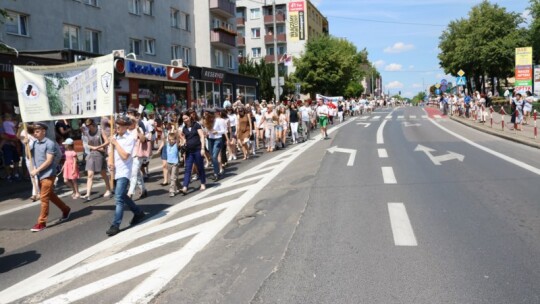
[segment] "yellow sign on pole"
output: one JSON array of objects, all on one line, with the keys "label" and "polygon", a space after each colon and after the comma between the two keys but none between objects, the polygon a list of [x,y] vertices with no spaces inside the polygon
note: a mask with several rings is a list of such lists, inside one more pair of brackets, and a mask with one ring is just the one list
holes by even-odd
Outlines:
[{"label": "yellow sign on pole", "polygon": [[466,74],[465,73],[464,71],[460,69],[458,73],[457,74],[461,77]]},{"label": "yellow sign on pole", "polygon": [[516,48],[515,53],[515,58],[516,66],[528,66],[532,65],[532,58],[533,48],[531,47],[525,47],[521,48]]}]

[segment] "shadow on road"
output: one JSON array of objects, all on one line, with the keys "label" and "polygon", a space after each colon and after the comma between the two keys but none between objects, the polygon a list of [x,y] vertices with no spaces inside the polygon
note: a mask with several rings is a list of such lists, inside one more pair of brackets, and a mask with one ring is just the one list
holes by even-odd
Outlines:
[{"label": "shadow on road", "polygon": [[23,253],[19,253],[2,257],[0,257],[0,273],[5,273],[17,268],[21,267],[36,261],[41,257],[41,254],[38,254],[35,250],[31,250]]}]

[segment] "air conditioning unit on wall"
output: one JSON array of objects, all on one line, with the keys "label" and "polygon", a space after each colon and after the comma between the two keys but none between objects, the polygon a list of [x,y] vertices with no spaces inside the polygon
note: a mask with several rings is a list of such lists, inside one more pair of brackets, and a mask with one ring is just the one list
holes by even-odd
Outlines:
[{"label": "air conditioning unit on wall", "polygon": [[171,65],[177,67],[183,67],[183,60],[181,59],[174,59],[172,60],[171,61]]},{"label": "air conditioning unit on wall", "polygon": [[123,57],[121,58],[125,57],[125,50],[121,49],[123,50],[113,50],[112,53],[114,57]]}]

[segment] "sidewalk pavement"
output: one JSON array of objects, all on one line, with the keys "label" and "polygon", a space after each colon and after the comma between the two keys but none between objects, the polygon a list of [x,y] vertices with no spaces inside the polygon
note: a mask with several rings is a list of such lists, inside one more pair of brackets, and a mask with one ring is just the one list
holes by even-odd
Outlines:
[{"label": "sidewalk pavement", "polygon": [[[29,200],[32,189],[31,183],[29,179],[22,179],[18,181],[9,181],[4,178],[0,178],[0,203],[5,200],[19,198],[17,199]],[[86,185],[87,181],[86,172],[84,171],[84,167],[80,167],[80,177],[78,180],[79,190],[84,193],[86,192]],[[152,168],[157,166],[161,166],[161,160],[158,154],[152,154],[148,168]],[[59,183],[56,189],[56,193],[59,194],[66,192],[71,192],[70,188],[63,183]],[[94,184],[102,182],[101,174],[96,174],[94,177]],[[78,153],[78,158],[81,162],[83,158],[83,153]]]},{"label": "sidewalk pavement", "polygon": [[[485,123],[482,123],[477,120],[463,116],[449,115],[448,117],[453,120],[483,132],[519,143],[540,149],[540,138],[535,138],[534,131],[534,120],[531,114],[528,125],[522,125],[521,127],[522,131],[513,130],[514,125],[510,123],[511,115],[506,115],[502,116],[501,114],[495,112],[491,114],[489,112]],[[502,127],[502,121],[504,118],[504,130]]]}]

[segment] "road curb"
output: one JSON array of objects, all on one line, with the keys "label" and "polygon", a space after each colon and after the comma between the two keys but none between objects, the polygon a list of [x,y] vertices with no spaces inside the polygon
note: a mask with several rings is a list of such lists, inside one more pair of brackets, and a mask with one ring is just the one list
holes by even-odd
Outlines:
[{"label": "road curb", "polygon": [[497,131],[491,128],[489,128],[468,122],[469,121],[465,120],[451,116],[448,116],[449,118],[466,126],[468,126],[480,131],[512,141],[518,143],[526,145],[535,148],[540,149],[540,143],[530,140],[523,139],[518,137],[512,136],[502,133],[500,133],[504,131]]}]

